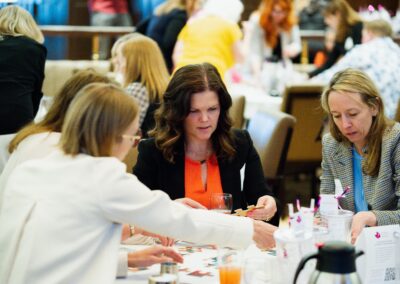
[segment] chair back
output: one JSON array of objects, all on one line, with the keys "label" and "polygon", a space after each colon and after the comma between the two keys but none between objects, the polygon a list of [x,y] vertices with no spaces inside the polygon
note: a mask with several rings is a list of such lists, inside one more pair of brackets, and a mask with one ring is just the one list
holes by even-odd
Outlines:
[{"label": "chair back", "polygon": [[254,116],[249,120],[248,130],[253,142],[254,146],[260,157],[264,172],[264,176],[268,179],[274,179],[282,175],[283,175],[287,152],[292,135],[292,131],[296,121],[294,117],[288,114],[278,111],[265,109],[261,111],[256,112]]},{"label": "chair back", "polygon": [[78,71],[86,69],[91,68],[102,74],[107,74],[110,69],[110,62],[105,60],[46,60],[45,67],[45,77],[42,88],[43,95],[52,97],[59,92],[61,88],[71,76],[75,74]]},{"label": "chair back", "polygon": [[287,159],[287,171],[292,172],[290,169],[294,165],[294,172],[300,172],[307,168],[314,169],[320,166],[322,158],[322,150],[321,135],[324,125],[324,113],[320,103],[320,97],[324,87],[323,85],[318,85],[305,84],[297,85],[287,86],[283,95],[282,110],[284,112],[290,114],[296,118],[296,124],[294,128],[293,135],[289,148]]},{"label": "chair back", "polygon": [[232,106],[229,111],[229,114],[232,119],[234,128],[242,129],[244,124],[245,118],[244,120],[245,100],[245,96],[241,95],[242,96],[233,96],[232,99]]}]

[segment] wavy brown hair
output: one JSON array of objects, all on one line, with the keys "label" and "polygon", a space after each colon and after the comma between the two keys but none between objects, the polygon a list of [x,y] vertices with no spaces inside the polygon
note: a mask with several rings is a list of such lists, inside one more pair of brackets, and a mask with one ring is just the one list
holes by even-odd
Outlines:
[{"label": "wavy brown hair", "polygon": [[264,0],[260,7],[260,19],[259,21],[260,25],[264,31],[266,44],[272,48],[276,47],[277,41],[278,30],[272,21],[272,12],[275,5],[278,5],[282,10],[286,12],[286,16],[280,26],[284,31],[289,32],[296,23],[293,6],[291,0]]},{"label": "wavy brown hair", "polygon": [[380,166],[382,139],[384,132],[387,128],[392,126],[395,122],[388,120],[384,114],[384,105],[377,89],[372,80],[363,72],[356,69],[348,68],[335,74],[331,80],[328,86],[324,91],[321,97],[321,106],[328,115],[329,119],[330,133],[338,142],[344,142],[350,145],[351,143],[340,131],[334,122],[329,106],[328,101],[330,93],[334,91],[341,93],[345,92],[360,96],[362,101],[369,107],[375,107],[377,110],[377,115],[373,117],[372,124],[366,139],[368,142],[368,149],[366,157],[363,161],[363,172],[371,176],[375,176],[378,174]]},{"label": "wavy brown hair", "polygon": [[92,69],[86,69],[88,70],[83,70],[76,73],[66,82],[54,98],[54,100],[43,120],[37,123],[32,123],[21,129],[11,141],[8,149],[11,154],[24,139],[31,135],[46,132],[61,132],[67,110],[71,102],[78,92],[81,89],[88,84],[96,82],[111,83],[110,79],[103,75],[98,73]]},{"label": "wavy brown hair", "polygon": [[220,107],[220,112],[217,127],[211,137],[213,148],[218,158],[230,158],[235,155],[236,151],[234,147],[234,142],[232,130],[232,121],[229,115],[229,109],[232,104],[232,100],[216,68],[212,65],[208,63],[203,63],[184,66],[175,72],[170,82],[164,95],[162,104],[155,114],[155,128],[149,134],[154,137],[157,148],[161,150],[165,159],[173,163],[176,154],[175,147],[184,140],[184,121],[190,112],[191,104],[191,98],[193,94],[206,91],[214,91],[218,96]]},{"label": "wavy brown hair", "polygon": [[352,26],[358,22],[362,21],[360,17],[356,11],[348,4],[346,0],[330,0],[327,4],[324,10],[324,15],[339,15],[340,19],[339,24],[336,31],[336,41],[340,42],[344,42],[345,38],[346,38],[350,31]]}]

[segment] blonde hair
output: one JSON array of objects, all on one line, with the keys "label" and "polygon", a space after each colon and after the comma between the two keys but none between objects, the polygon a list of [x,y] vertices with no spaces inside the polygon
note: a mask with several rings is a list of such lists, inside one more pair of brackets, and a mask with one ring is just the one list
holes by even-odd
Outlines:
[{"label": "blonde hair", "polygon": [[370,176],[375,176],[379,173],[380,164],[382,137],[384,132],[387,127],[393,125],[394,122],[387,119],[384,114],[384,106],[382,100],[376,87],[372,80],[363,72],[356,69],[348,68],[335,74],[331,80],[328,86],[324,91],[321,97],[321,104],[324,111],[328,114],[330,130],[331,135],[339,142],[344,142],[350,145],[351,143],[340,131],[334,122],[329,106],[328,101],[330,93],[334,91],[341,93],[349,93],[360,96],[363,103],[370,107],[374,107],[377,111],[377,115],[373,117],[372,124],[366,139],[368,142],[368,152],[363,162],[363,171]]},{"label": "blonde hair", "polygon": [[339,42],[343,42],[347,36],[348,33],[352,26],[358,22],[362,21],[360,17],[356,11],[348,4],[346,0],[331,0],[326,6],[324,11],[324,15],[340,15],[340,19],[339,24],[336,31],[336,40]]},{"label": "blonde hair", "polygon": [[117,51],[120,46],[127,41],[133,38],[143,36],[142,34],[134,32],[135,33],[132,33],[126,34],[118,38],[113,45],[111,49],[111,62],[117,55]]},{"label": "blonde hair", "polygon": [[186,0],[168,0],[163,3],[157,6],[154,12],[154,14],[158,16],[169,13],[171,11],[174,9],[176,9],[185,10],[186,6]]},{"label": "blonde hair", "polygon": [[105,156],[111,156],[112,152],[112,148],[115,143],[122,141],[122,136],[126,130],[136,118],[138,114],[138,107],[135,101],[121,88],[112,84],[98,83],[92,83],[83,88],[77,95],[67,113],[63,127],[60,142],[60,146],[65,153],[74,156],[78,154],[83,153],[96,157]]},{"label": "blonde hair", "polygon": [[10,5],[0,9],[0,35],[21,36],[25,36],[32,39],[41,44],[45,41],[42,33],[35,21],[29,12],[24,9],[14,5]]},{"label": "blonde hair", "polygon": [[54,100],[43,120],[37,123],[32,123],[21,129],[11,141],[8,149],[11,154],[24,139],[34,134],[46,132],[60,132],[65,118],[66,113],[72,101],[80,89],[89,84],[96,82],[111,83],[111,80],[107,77],[98,73],[90,68],[86,70],[83,70],[76,73],[66,82],[54,98]]},{"label": "blonde hair", "polygon": [[386,20],[378,19],[376,20],[375,20],[364,22],[364,26],[363,26],[365,30],[369,31],[375,35],[381,37],[392,37],[393,35],[393,30],[390,24]]},{"label": "blonde hair", "polygon": [[126,64],[124,78],[124,87],[135,81],[140,81],[140,83],[146,87],[149,97],[150,102],[161,101],[169,80],[169,74],[163,57],[160,49],[155,41],[145,36],[141,36],[139,37],[135,37],[130,39],[124,43],[121,50],[123,56],[126,60]]}]

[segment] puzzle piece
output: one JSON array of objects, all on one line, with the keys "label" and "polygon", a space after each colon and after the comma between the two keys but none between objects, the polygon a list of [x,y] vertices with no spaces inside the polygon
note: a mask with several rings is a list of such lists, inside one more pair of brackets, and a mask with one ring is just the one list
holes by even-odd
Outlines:
[{"label": "puzzle piece", "polygon": [[210,277],[213,276],[211,272],[208,272],[197,270],[195,271],[194,271],[188,274],[188,275],[193,276],[199,277],[210,276]]},{"label": "puzzle piece", "polygon": [[236,209],[233,214],[233,215],[238,216],[246,217],[248,212],[250,212],[256,209],[260,209],[264,207],[265,206],[261,206],[249,205],[246,210],[240,209]]}]

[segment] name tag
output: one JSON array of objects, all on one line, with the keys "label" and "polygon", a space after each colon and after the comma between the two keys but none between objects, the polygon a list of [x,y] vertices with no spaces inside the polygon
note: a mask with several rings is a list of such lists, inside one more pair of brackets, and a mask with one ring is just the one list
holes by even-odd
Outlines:
[{"label": "name tag", "polygon": [[363,284],[400,284],[400,225],[390,225],[388,226],[370,227],[364,228],[357,240],[355,249],[364,251],[365,255],[361,256],[357,259],[357,269]]}]

